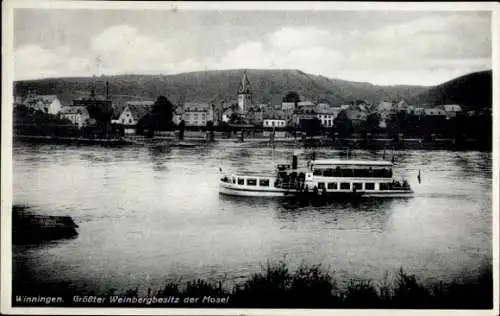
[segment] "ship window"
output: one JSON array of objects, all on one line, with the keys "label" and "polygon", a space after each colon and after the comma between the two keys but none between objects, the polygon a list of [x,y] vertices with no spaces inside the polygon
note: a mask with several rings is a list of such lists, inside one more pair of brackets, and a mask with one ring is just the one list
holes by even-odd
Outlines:
[{"label": "ship window", "polygon": [[332,177],[334,176],[334,169],[325,169],[323,174],[325,175],[323,176]]},{"label": "ship window", "polygon": [[353,173],[354,177],[362,177],[364,176],[363,173],[364,170],[362,169],[353,169]]},{"label": "ship window", "polygon": [[319,169],[315,169],[313,172],[313,175],[320,176],[323,174],[323,170]]},{"label": "ship window", "polygon": [[235,184],[236,182],[236,178],[234,177],[232,177],[232,183]]},{"label": "ship window", "polygon": [[325,183],[323,182],[318,182],[318,189],[324,189],[325,187]]},{"label": "ship window", "polygon": [[328,183],[327,188],[331,190],[336,190],[337,188],[337,183]]},{"label": "ship window", "polygon": [[361,190],[362,188],[362,183],[353,183],[353,188],[357,190]]},{"label": "ship window", "polygon": [[343,190],[349,190],[350,188],[350,183],[344,182],[343,181],[340,185],[340,189]]},{"label": "ship window", "polygon": [[247,179],[247,185],[250,186],[256,186],[257,180],[255,179]]},{"label": "ship window", "polygon": [[374,190],[375,188],[375,184],[373,183],[365,183],[365,190]]},{"label": "ship window", "polygon": [[380,186],[380,190],[388,190],[390,185],[392,184],[390,183],[380,183],[379,186]]},{"label": "ship window", "polygon": [[269,179],[260,179],[259,182],[259,186],[263,186],[268,187],[269,185]]},{"label": "ship window", "polygon": [[238,185],[244,185],[244,178],[238,178]]}]

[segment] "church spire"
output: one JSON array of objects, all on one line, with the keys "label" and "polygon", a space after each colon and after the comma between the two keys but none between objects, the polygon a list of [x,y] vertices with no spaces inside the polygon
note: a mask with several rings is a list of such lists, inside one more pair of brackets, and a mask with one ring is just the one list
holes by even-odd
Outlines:
[{"label": "church spire", "polygon": [[238,94],[251,94],[251,90],[250,83],[247,76],[247,72],[245,71],[244,71],[241,82],[240,83],[238,91]]}]

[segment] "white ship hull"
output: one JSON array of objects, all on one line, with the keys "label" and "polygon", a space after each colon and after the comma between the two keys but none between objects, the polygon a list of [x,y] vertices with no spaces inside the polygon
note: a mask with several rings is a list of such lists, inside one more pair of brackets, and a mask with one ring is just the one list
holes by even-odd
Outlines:
[{"label": "white ship hull", "polygon": [[233,196],[256,197],[283,197],[292,195],[297,192],[294,190],[287,190],[280,188],[271,188],[273,187],[265,188],[260,188],[258,187],[254,188],[250,188],[235,184],[220,181],[219,186],[219,193],[221,194]]},{"label": "white ship hull", "polygon": [[[219,186],[219,193],[224,195],[248,197],[288,197],[297,195],[303,193],[296,190],[288,190],[280,188],[249,188],[245,186],[220,181]],[[349,190],[338,190],[334,191],[327,191],[327,196],[334,198],[337,196],[345,197],[351,195],[361,198],[408,198],[413,197],[414,193],[412,190],[395,190],[373,191],[372,192],[366,191],[359,191],[355,193]],[[317,194],[321,197],[321,192]]]}]

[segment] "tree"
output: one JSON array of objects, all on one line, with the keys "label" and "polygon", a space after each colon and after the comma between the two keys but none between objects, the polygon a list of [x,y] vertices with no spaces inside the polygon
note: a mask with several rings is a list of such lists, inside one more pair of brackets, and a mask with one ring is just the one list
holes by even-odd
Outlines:
[{"label": "tree", "polygon": [[181,120],[178,126],[179,128],[179,138],[181,141],[184,137],[185,123],[185,121],[183,120]]},{"label": "tree", "polygon": [[294,91],[289,91],[283,98],[283,102],[293,102],[296,107],[297,105],[297,103],[300,102],[300,97],[298,93]]},{"label": "tree", "polygon": [[151,114],[151,126],[155,130],[167,130],[172,127],[173,109],[173,104],[164,96],[159,96],[155,102],[152,109]]},{"label": "tree", "polygon": [[321,130],[321,122],[318,118],[315,118],[311,119],[306,119],[300,120],[300,122],[301,130],[305,132],[307,136],[314,136],[319,134]]},{"label": "tree", "polygon": [[348,136],[352,134],[354,130],[354,127],[352,122],[348,117],[345,111],[341,111],[335,119],[334,122],[335,128],[337,132],[338,132],[340,136],[344,137]]},{"label": "tree", "polygon": [[374,133],[378,131],[381,118],[380,114],[376,112],[372,113],[370,113],[367,117],[363,125],[365,133]]},{"label": "tree", "polygon": [[209,140],[212,141],[214,140],[214,126],[213,121],[209,120],[211,121],[207,121],[206,126],[206,128],[209,133]]},{"label": "tree", "polygon": [[233,112],[234,113],[231,113],[229,121],[232,123],[238,123],[239,121],[239,117],[237,113]]}]

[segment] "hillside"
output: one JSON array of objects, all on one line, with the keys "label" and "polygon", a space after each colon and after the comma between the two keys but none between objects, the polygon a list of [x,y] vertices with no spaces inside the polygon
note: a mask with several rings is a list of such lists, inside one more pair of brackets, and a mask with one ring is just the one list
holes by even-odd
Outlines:
[{"label": "hillside", "polygon": [[413,103],[424,104],[459,104],[470,110],[488,108],[492,108],[492,71],[485,71],[477,72],[465,75],[428,89],[412,98],[409,101]]},{"label": "hillside", "polygon": [[[236,99],[236,94],[243,70],[223,70],[219,71],[193,72],[171,75],[129,75],[70,78],[61,78],[21,81],[14,83],[15,95],[25,96],[29,89],[34,89],[39,94],[58,94],[67,104],[73,98],[87,95],[91,85],[95,81],[97,94],[105,95],[105,81],[109,81],[111,97],[115,100],[124,100],[130,96],[134,98],[155,99],[160,95],[165,95],[174,103],[182,101],[208,101],[218,102],[226,98]],[[358,99],[366,100],[373,103],[379,103],[382,99],[389,100],[410,99],[425,91],[427,87],[415,86],[377,86],[369,83],[353,82],[306,74],[299,70],[247,70],[248,76],[253,90],[254,102],[279,104],[285,94],[289,91],[297,91],[303,99],[329,102],[330,104],[337,105]]]}]

